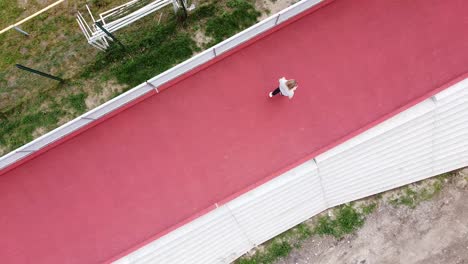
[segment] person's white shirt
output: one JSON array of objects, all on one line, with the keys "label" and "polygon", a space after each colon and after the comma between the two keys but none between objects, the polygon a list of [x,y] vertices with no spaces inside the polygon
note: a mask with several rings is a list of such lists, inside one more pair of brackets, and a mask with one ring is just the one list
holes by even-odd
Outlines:
[{"label": "person's white shirt", "polygon": [[286,84],[287,80],[286,81],[285,77],[283,77],[279,79],[279,88],[282,95],[286,96],[290,99],[294,96],[294,92],[297,88],[297,86],[292,89],[289,89]]}]

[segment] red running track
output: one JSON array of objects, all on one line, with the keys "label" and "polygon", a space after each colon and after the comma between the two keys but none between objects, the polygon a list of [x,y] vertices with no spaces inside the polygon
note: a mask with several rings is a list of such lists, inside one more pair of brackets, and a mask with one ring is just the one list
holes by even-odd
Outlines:
[{"label": "red running track", "polygon": [[[154,238],[211,207],[214,203],[230,199],[302,160],[318,153],[360,130],[434,93],[437,88],[468,71],[468,2],[464,0],[402,0],[386,1],[364,0],[337,0],[240,49],[197,73],[184,79],[158,95],[151,96],[114,116],[69,139],[13,169],[5,172],[0,178],[0,257],[2,263],[95,263],[107,261],[150,238]],[[281,98],[267,99],[267,92],[274,88],[280,76],[295,77],[301,83],[294,99]]]}]

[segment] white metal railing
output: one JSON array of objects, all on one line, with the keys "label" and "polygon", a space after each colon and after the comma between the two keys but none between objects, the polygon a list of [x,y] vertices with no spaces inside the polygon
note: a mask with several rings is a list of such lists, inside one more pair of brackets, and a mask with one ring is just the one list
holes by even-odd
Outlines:
[{"label": "white metal railing", "polygon": [[324,0],[303,0],[279,12],[235,35],[160,74],[124,93],[57,128],[23,146],[1,157],[0,158],[0,170],[1,170],[68,135],[125,105],[151,92],[159,92],[159,87],[167,82],[176,78],[234,48],[263,33],[292,17],[323,1]]}]

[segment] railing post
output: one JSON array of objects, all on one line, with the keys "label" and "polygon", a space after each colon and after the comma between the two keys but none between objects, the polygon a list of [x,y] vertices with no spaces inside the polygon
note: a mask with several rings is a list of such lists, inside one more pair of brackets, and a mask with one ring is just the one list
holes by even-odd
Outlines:
[{"label": "railing post", "polygon": [[275,27],[277,25],[279,20],[280,14],[278,14],[276,19],[275,22]]},{"label": "railing post", "polygon": [[151,86],[152,88],[156,90],[157,93],[159,93],[158,87],[157,87],[154,85],[147,81],[145,81],[147,85]]},{"label": "railing post", "polygon": [[319,164],[316,158],[314,158],[312,159],[315,164],[317,168],[317,174],[319,181],[320,186],[322,193],[322,198],[324,199],[324,203],[327,209],[329,208],[329,205],[328,200],[326,194],[325,187],[324,187],[322,178],[319,166]]}]

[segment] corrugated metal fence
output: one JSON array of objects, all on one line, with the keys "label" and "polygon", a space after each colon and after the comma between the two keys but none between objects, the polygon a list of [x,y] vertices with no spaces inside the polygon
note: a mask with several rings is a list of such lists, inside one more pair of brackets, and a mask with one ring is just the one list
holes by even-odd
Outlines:
[{"label": "corrugated metal fence", "polygon": [[328,208],[375,194],[459,168],[468,166],[468,78],[349,140],[255,189],[227,203],[115,262],[119,264],[139,263],[202,263],[229,263],[249,250]]}]

